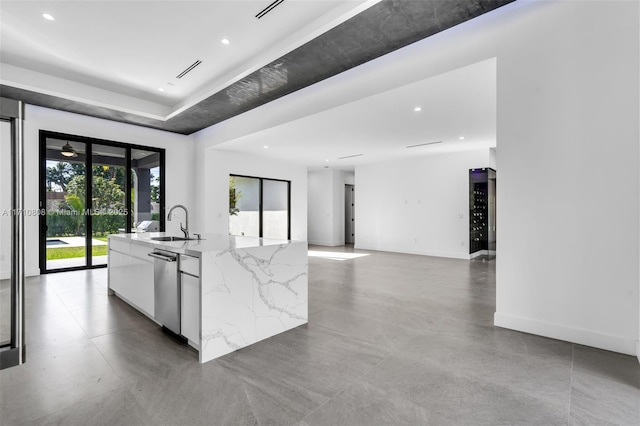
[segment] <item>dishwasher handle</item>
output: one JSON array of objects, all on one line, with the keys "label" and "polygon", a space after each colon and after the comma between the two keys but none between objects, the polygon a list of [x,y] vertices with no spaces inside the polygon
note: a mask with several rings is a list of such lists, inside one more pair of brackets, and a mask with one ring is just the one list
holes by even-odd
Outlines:
[{"label": "dishwasher handle", "polygon": [[148,253],[148,256],[161,260],[169,262],[176,262],[178,259],[178,255],[159,253],[161,252],[150,252],[152,253]]}]

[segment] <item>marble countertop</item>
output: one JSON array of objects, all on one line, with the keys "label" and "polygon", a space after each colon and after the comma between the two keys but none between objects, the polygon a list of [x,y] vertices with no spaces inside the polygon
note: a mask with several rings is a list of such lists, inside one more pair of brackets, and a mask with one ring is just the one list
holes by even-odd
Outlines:
[{"label": "marble countertop", "polygon": [[264,246],[269,246],[296,243],[296,241],[281,240],[242,236],[234,236],[222,234],[203,234],[201,240],[176,241],[157,241],[152,239],[153,237],[172,236],[182,236],[180,235],[174,235],[163,232],[149,232],[145,233],[111,234],[108,239],[116,239],[131,243],[199,257],[205,252],[209,252],[233,249],[241,249]]}]

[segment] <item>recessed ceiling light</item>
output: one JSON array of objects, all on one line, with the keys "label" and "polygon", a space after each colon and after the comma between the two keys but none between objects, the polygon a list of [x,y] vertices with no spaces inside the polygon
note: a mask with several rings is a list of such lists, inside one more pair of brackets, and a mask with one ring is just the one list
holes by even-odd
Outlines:
[{"label": "recessed ceiling light", "polygon": [[266,145],[265,144],[264,149],[268,149],[270,147]]},{"label": "recessed ceiling light", "polygon": [[329,159],[325,159],[325,162],[329,162]]},{"label": "recessed ceiling light", "polygon": [[158,91],[163,92],[165,91],[165,89],[161,87],[162,88],[158,88]]},{"label": "recessed ceiling light", "polygon": [[224,37],[221,41],[221,43],[226,45],[230,44],[230,43],[229,39],[225,38]]},{"label": "recessed ceiling light", "polygon": [[463,140],[466,138],[464,136],[460,136],[459,139],[459,140]]},{"label": "recessed ceiling light", "polygon": [[423,109],[419,106],[418,106],[414,108],[414,111],[417,112],[421,111]]},{"label": "recessed ceiling light", "polygon": [[53,16],[47,13],[43,13],[42,16],[44,18],[51,21],[53,21],[56,19]]}]

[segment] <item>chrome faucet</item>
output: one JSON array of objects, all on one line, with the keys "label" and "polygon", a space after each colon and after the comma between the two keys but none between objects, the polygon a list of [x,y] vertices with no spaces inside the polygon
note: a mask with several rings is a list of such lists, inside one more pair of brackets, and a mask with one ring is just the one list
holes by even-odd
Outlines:
[{"label": "chrome faucet", "polygon": [[169,211],[167,218],[168,221],[171,221],[172,213],[174,209],[178,208],[182,208],[185,212],[185,216],[186,226],[184,227],[182,226],[182,222],[180,222],[180,228],[183,233],[184,233],[185,239],[189,239],[188,222],[188,212],[186,207],[182,205],[178,204],[178,205],[173,206]]}]

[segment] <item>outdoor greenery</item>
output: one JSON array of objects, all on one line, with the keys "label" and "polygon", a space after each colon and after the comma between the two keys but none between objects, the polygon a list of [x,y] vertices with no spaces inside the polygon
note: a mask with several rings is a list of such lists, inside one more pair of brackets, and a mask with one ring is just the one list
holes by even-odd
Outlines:
[{"label": "outdoor greenery", "polygon": [[152,202],[159,202],[160,200],[160,180],[159,176],[155,176],[152,180],[150,184],[150,197]]},{"label": "outdoor greenery", "polygon": [[[64,213],[52,212],[47,212],[47,237],[73,236],[76,235],[81,236],[86,234],[84,219],[78,229],[78,216],[75,215],[75,212]],[[93,231],[94,235],[105,235],[117,233],[120,228],[125,228],[126,216],[112,215],[94,215],[92,218]]]},{"label": "outdoor greenery", "polygon": [[235,207],[238,201],[242,196],[242,192],[236,190],[234,177],[229,176],[229,214],[232,216],[239,214],[239,209]]},{"label": "outdoor greenery", "polygon": [[[85,246],[80,246],[78,247],[63,247],[47,248],[46,253],[46,260],[56,260],[63,259],[85,257]],[[99,246],[92,246],[92,256],[107,256],[107,245],[101,245]]]},{"label": "outdoor greenery", "polygon": [[66,186],[73,177],[81,175],[85,175],[86,172],[84,164],[79,163],[57,162],[55,166],[46,167],[46,179],[47,191],[52,192],[66,192]]},{"label": "outdoor greenery", "polygon": [[[82,236],[86,235],[86,218],[89,213],[93,232],[92,239],[106,242],[108,234],[117,233],[120,228],[126,228],[127,217],[124,213],[125,207],[126,168],[103,165],[94,165],[91,169],[89,175],[92,185],[91,203],[87,206],[86,191],[87,171],[84,164],[63,161],[52,163],[46,170],[46,191],[58,193],[60,198],[52,197],[46,211],[47,237]],[[46,260],[54,260],[85,257],[87,249],[83,246],[75,247],[56,246],[46,248]],[[160,202],[160,178],[152,175],[151,190],[151,201]],[[107,245],[92,246],[92,256],[107,256]],[[159,220],[159,213],[154,213],[152,219]],[[135,193],[131,190],[132,203],[135,199]]]},{"label": "outdoor greenery", "polygon": [[[89,213],[93,232],[92,239],[106,242],[108,234],[117,233],[120,228],[126,228],[127,217],[124,213],[125,207],[126,169],[120,166],[94,165],[88,175],[84,164],[64,161],[49,162],[46,171],[46,192],[56,192],[58,196],[51,196],[46,213],[47,237],[86,236],[86,218]],[[46,248],[46,260],[55,260],[84,257],[87,249],[83,246],[75,247],[56,246]],[[152,173],[151,190],[150,198],[152,202],[160,202],[160,179]],[[107,256],[107,245],[93,245],[92,256]],[[91,180],[92,191],[90,204],[87,205],[86,191],[87,175]],[[154,213],[151,220],[160,220],[159,213]],[[132,203],[135,202],[135,192],[131,190]]]},{"label": "outdoor greenery", "polygon": [[[52,188],[54,183],[66,193],[64,202],[59,206],[62,211],[47,211],[47,219],[48,229],[47,236],[82,235],[86,232],[85,227],[85,208],[86,174],[70,175],[74,172],[73,165],[67,163],[59,163],[56,167],[47,167],[47,180],[48,188]],[[116,168],[105,166],[93,166],[94,174],[92,178],[92,224],[94,234],[103,235],[118,232],[119,228],[125,227],[126,217],[118,212],[125,210],[123,185],[124,173],[122,168]],[[60,165],[66,164],[67,168]]]}]

